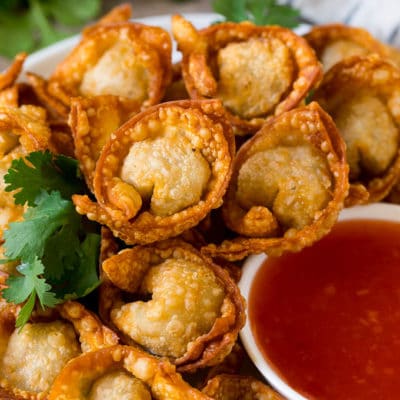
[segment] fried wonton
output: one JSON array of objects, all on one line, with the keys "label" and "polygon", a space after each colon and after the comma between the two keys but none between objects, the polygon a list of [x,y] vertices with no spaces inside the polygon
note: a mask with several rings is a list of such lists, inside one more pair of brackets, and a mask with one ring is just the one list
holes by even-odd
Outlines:
[{"label": "fried wonton", "polygon": [[277,115],[298,105],[305,97],[311,88],[316,85],[322,76],[321,67],[313,51],[305,40],[286,28],[275,26],[256,26],[249,22],[235,23],[231,22],[216,24],[197,32],[190,22],[176,14],[172,20],[172,28],[174,36],[178,43],[178,49],[183,53],[182,72],[187,91],[192,99],[220,98],[227,110],[231,123],[236,127],[236,133],[252,133],[259,129],[269,115]]},{"label": "fried wonton", "polygon": [[221,102],[216,100],[204,101],[191,101],[187,100],[160,104],[133,117],[112,134],[110,139],[103,148],[95,169],[93,185],[97,203],[93,202],[86,196],[73,196],[77,211],[109,227],[115,235],[129,244],[144,244],[175,236],[194,226],[208,214],[210,210],[220,206],[230,177],[234,150],[234,141],[231,127],[227,121]]},{"label": "fried wonton", "polygon": [[375,55],[365,57],[355,56],[344,60],[332,67],[326,74],[320,87],[315,93],[314,99],[332,116],[346,144],[347,161],[350,167],[349,178],[352,185],[349,197],[346,201],[346,205],[379,201],[387,195],[395,183],[400,173],[399,143],[400,113],[400,71],[390,63]]},{"label": "fried wonton", "polygon": [[366,56],[372,53],[375,53],[382,57],[390,60],[395,64],[400,66],[400,60],[394,49],[382,43],[376,39],[366,30],[361,28],[348,26],[339,23],[334,24],[318,25],[312,27],[309,33],[304,36],[310,45],[315,51],[318,57],[322,63],[325,71],[326,71],[338,62],[348,57],[356,56]]},{"label": "fried wonton", "polygon": [[127,21],[108,24],[99,24],[91,28],[82,36],[82,40],[67,57],[64,61],[58,64],[48,81],[34,74],[30,74],[31,83],[37,91],[39,97],[66,119],[68,114],[71,98],[77,96],[90,97],[104,95],[113,95],[118,101],[120,107],[132,112],[136,112],[158,103],[162,99],[166,87],[170,82],[172,74],[171,58],[172,44],[168,32],[158,27],[153,27]]},{"label": "fried wonton", "polygon": [[201,391],[215,400],[261,400],[259,399],[268,400],[284,400],[284,398],[264,383],[252,377],[248,376],[221,374],[209,380],[206,386]]},{"label": "fried wonton", "polygon": [[241,236],[223,241],[220,245],[210,244],[202,249],[205,253],[233,260],[241,259],[252,253],[266,252],[271,255],[277,255],[285,251],[298,251],[316,241],[329,232],[343,206],[348,188],[348,167],[345,157],[345,145],[331,118],[314,102],[308,105],[285,113],[267,122],[259,132],[242,146],[236,156],[232,178],[222,208],[223,217],[228,227]]},{"label": "fried wonton", "polygon": [[119,105],[118,99],[114,96],[96,96],[88,98],[79,97],[71,99],[71,109],[68,122],[73,132],[74,152],[86,181],[89,188],[93,191],[93,178],[95,170],[95,166],[104,145],[110,138],[111,134],[121,126],[129,117],[129,113],[125,112]]},{"label": "fried wonton", "polygon": [[15,56],[13,61],[9,67],[6,71],[0,74],[0,92],[7,88],[11,87],[16,81],[20,74],[27,55],[26,53],[20,53]]},{"label": "fried wonton", "polygon": [[[41,105],[30,85],[24,82],[17,82],[20,76],[27,54],[21,53],[16,55],[13,61],[7,70],[0,75],[0,107],[8,107],[17,108],[23,105],[32,105],[39,106]],[[0,147],[1,145],[1,139],[0,141]]]},{"label": "fried wonton", "polygon": [[[36,313],[32,316],[30,321],[21,328],[15,328],[16,320],[20,307],[6,301],[0,297],[0,387],[17,396],[27,399],[43,399],[49,391],[54,379],[68,361],[82,353],[117,344],[119,339],[114,332],[102,325],[99,319],[80,304],[72,301],[66,302],[47,314]],[[5,287],[5,275],[0,276],[0,289]]]},{"label": "fried wonton", "polygon": [[127,346],[118,345],[83,354],[69,362],[63,369],[56,379],[50,392],[48,400],[59,400],[63,399],[76,400],[137,400],[150,400],[154,399],[161,400],[185,400],[189,399],[198,400],[212,400],[208,396],[193,388],[176,372],[175,367],[166,359],[157,358],[136,348]]},{"label": "fried wonton", "polygon": [[[190,245],[178,239],[172,239],[154,244],[125,249],[103,262],[102,267],[106,276],[120,291],[113,290],[113,296],[107,296],[110,309],[108,318],[127,343],[139,345],[156,355],[167,357],[176,365],[179,371],[192,372],[201,367],[211,366],[219,363],[229,354],[245,321],[244,310],[244,301],[236,284],[226,271],[201,254]],[[124,292],[133,296],[132,300],[125,300]]]}]

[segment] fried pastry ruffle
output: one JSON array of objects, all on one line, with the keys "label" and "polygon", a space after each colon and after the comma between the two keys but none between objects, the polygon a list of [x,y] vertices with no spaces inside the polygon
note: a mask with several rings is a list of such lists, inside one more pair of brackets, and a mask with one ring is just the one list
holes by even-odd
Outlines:
[{"label": "fried pastry ruffle", "polygon": [[352,185],[346,205],[380,201],[388,194],[395,183],[400,173],[400,139],[399,135],[400,121],[400,71],[390,63],[375,55],[365,57],[355,56],[344,60],[332,67],[324,77],[320,87],[315,93],[314,99],[332,116],[346,144],[347,161],[350,167],[349,179]]},{"label": "fried pastry ruffle", "polygon": [[256,400],[260,399],[271,400],[284,400],[284,398],[264,383],[258,380],[253,377],[247,376],[224,374],[221,374],[209,380],[206,386],[201,391],[215,400]]},{"label": "fried pastry ruffle", "polygon": [[27,55],[26,53],[18,53],[15,57],[12,63],[6,71],[0,74],[0,91],[10,87],[15,83],[20,74]]},{"label": "fried pastry ruffle", "polygon": [[96,163],[103,147],[110,138],[111,134],[121,126],[129,117],[129,113],[122,108],[118,100],[115,96],[96,96],[89,98],[78,97],[71,100],[71,109],[68,122],[71,128],[73,136],[75,156],[79,162],[80,167],[89,188],[93,191],[93,180]]},{"label": "fried pastry ruffle", "polygon": [[223,217],[228,227],[241,236],[229,240],[225,240],[220,244],[210,244],[201,249],[210,256],[220,256],[230,260],[239,260],[252,253],[266,252],[271,255],[278,255],[284,251],[299,251],[327,234],[336,220],[348,191],[348,167],[345,157],[345,145],[331,118],[316,102],[285,113],[267,122],[259,132],[242,146],[236,156],[232,178],[222,208]]},{"label": "fried pastry ruffle", "polygon": [[28,105],[24,105],[18,108],[12,107],[0,107],[0,157],[4,157],[17,150],[23,155],[36,150],[45,149],[49,146],[50,131],[46,121],[46,113],[44,109],[40,107]]},{"label": "fried pastry ruffle", "polygon": [[85,34],[89,32],[93,29],[101,25],[106,25],[111,24],[128,21],[132,16],[132,5],[129,3],[123,3],[114,7],[106,14],[93,24],[88,26],[89,27],[84,28],[82,33]]},{"label": "fried pastry ruffle", "polygon": [[127,346],[119,345],[84,354],[70,361],[63,369],[56,379],[49,394],[48,400],[115,400],[119,399],[132,400],[136,399],[147,400],[155,399],[160,400],[184,400],[188,399],[199,400],[212,400],[208,396],[193,388],[185,382],[172,364],[166,359],[157,358],[136,348]]},{"label": "fried pastry ruffle", "polygon": [[[217,364],[223,360],[231,351],[245,320],[244,301],[235,282],[230,278],[229,273],[198,252],[194,247],[178,239],[171,239],[155,244],[125,249],[103,262],[102,267],[107,278],[115,285],[112,296],[102,293],[108,298],[109,318],[113,326],[117,328],[127,343],[139,345],[156,355],[167,357],[175,364],[180,372],[192,372],[200,368]],[[133,301],[124,300],[123,291],[134,296]],[[119,288],[119,293],[115,292],[115,287]]]},{"label": "fried pastry ruffle", "polygon": [[231,174],[232,158],[234,151],[234,140],[231,127],[225,117],[225,113],[220,101],[191,101],[187,100],[160,104],[133,117],[111,135],[111,139],[105,145],[97,162],[94,177],[94,193],[98,203],[93,202],[86,196],[73,196],[77,211],[109,227],[115,235],[129,244],[145,244],[175,236],[194,226],[208,214],[210,210],[220,206]]},{"label": "fried pastry ruffle", "polygon": [[68,115],[71,98],[76,96],[91,97],[101,95],[111,95],[116,97],[124,109],[136,112],[158,103],[162,99],[166,87],[170,82],[172,74],[171,58],[172,44],[168,32],[158,27],[153,27],[131,22],[120,22],[109,24],[100,24],[93,27],[84,34],[81,41],[67,57],[64,61],[58,64],[48,81],[34,74],[30,74],[31,83],[36,89],[39,97],[59,113],[65,119]]},{"label": "fried pastry ruffle", "polygon": [[286,28],[275,26],[256,26],[249,22],[237,23],[219,23],[198,31],[189,22],[179,15],[174,15],[172,21],[172,28],[174,36],[178,43],[178,49],[183,53],[182,72],[187,91],[192,99],[220,98],[227,109],[231,122],[236,128],[236,133],[252,133],[259,129],[269,115],[277,115],[298,105],[305,97],[311,88],[318,83],[322,76],[322,70],[314,52],[305,40]]},{"label": "fried pastry ruffle", "polygon": [[318,25],[312,27],[310,31],[304,37],[315,51],[318,57],[322,63],[325,71],[326,71],[338,62],[346,58],[354,56],[366,56],[372,53],[376,53],[383,58],[394,59],[391,55],[388,47],[376,39],[366,30],[361,28],[344,25],[339,23],[334,24]]},{"label": "fried pastry ruffle", "polygon": [[0,107],[10,107],[17,108],[23,105],[38,106],[42,106],[42,105],[34,92],[32,87],[27,83],[23,82],[19,82],[0,91]]},{"label": "fried pastry ruffle", "polygon": [[[41,399],[45,398],[56,376],[68,361],[83,352],[92,351],[119,343],[117,335],[101,323],[97,316],[88,311],[80,303],[69,301],[60,305],[49,313],[38,312],[32,316],[31,321],[21,329],[15,328],[16,318],[21,307],[12,303],[8,303],[0,296],[0,387],[15,395],[27,399]],[[1,272],[0,279],[0,289],[5,288],[7,275]]]}]

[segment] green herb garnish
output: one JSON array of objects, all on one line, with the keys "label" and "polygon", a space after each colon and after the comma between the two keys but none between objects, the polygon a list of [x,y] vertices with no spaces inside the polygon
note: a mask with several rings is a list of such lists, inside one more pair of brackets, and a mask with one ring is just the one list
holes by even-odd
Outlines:
[{"label": "green herb garnish", "polygon": [[20,189],[14,194],[15,204],[23,205],[27,202],[31,206],[35,206],[35,200],[43,190],[47,192],[55,191],[59,191],[62,198],[69,199],[73,193],[82,193],[84,189],[84,185],[81,179],[76,160],[62,155],[53,156],[49,151],[44,152],[32,152],[26,159],[27,163],[23,158],[14,160],[4,179],[7,186],[5,190],[9,192]]},{"label": "green herb garnish", "polygon": [[75,26],[77,27],[97,16],[101,8],[101,0],[2,0],[0,3],[0,54],[10,58],[19,52],[31,52],[55,42],[72,34],[71,27]]},{"label": "green herb garnish", "polygon": [[294,28],[298,26],[300,22],[300,11],[290,6],[277,4],[277,0],[213,0],[213,7],[214,11],[224,16],[226,21],[239,22],[248,20],[257,25],[278,25],[290,28]]},{"label": "green herb garnish", "polygon": [[63,301],[85,296],[97,287],[99,283],[97,272],[100,237],[96,232],[97,226],[84,222],[84,218],[77,213],[70,198],[73,193],[83,193],[84,185],[79,176],[77,161],[61,155],[53,155],[47,150],[46,152],[33,152],[24,159],[14,160],[5,178],[7,191],[16,190],[14,196],[16,204],[29,204],[23,221],[10,223],[9,229],[4,232],[4,245],[6,261],[19,260],[20,264],[16,269],[21,275],[9,277],[7,281],[8,288],[3,290],[3,296],[7,301],[19,304],[26,301],[17,319],[17,327],[21,327],[28,321],[37,299],[42,308],[51,307]]}]

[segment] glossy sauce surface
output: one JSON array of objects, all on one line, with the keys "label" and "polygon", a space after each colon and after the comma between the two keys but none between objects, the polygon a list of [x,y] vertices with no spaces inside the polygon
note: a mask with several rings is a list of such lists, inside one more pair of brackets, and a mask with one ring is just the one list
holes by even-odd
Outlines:
[{"label": "glossy sauce surface", "polygon": [[268,258],[256,275],[249,297],[249,319],[257,343],[278,374],[291,386],[308,398],[321,400],[346,399],[356,400],[383,399],[387,400],[400,398],[400,223],[368,220],[339,221],[331,233],[313,246],[295,254],[288,254],[276,259]]}]

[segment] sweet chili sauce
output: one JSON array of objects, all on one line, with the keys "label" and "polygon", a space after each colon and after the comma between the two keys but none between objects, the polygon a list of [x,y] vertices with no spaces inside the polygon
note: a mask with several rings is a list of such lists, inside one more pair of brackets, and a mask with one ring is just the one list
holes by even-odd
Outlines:
[{"label": "sweet chili sauce", "polygon": [[288,254],[278,258],[268,258],[257,274],[250,292],[249,305],[249,319],[257,343],[278,374],[292,387],[309,399],[328,400],[385,400],[400,399],[400,223],[371,220],[353,220],[340,222],[335,226],[331,233],[313,246],[295,254]]}]

